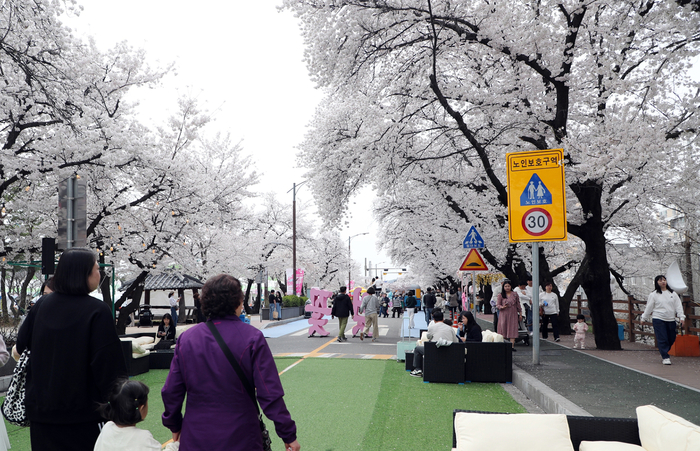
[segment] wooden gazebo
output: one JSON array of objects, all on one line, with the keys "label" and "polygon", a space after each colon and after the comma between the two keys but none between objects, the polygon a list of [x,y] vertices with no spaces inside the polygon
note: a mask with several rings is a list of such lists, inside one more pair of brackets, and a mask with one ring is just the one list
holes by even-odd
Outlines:
[{"label": "wooden gazebo", "polygon": [[[194,295],[205,283],[193,276],[172,271],[168,271],[157,274],[148,274],[143,282],[143,286],[140,291],[144,291],[144,304],[150,305],[150,297],[151,291],[177,291],[179,302],[179,316],[178,323],[185,323],[187,318],[191,316],[191,312],[187,312],[188,307],[185,304],[185,290],[192,290]],[[124,283],[121,290],[127,290],[134,283],[136,279],[132,279]],[[140,304],[140,298],[137,303]],[[182,312],[186,313],[184,316]]]}]

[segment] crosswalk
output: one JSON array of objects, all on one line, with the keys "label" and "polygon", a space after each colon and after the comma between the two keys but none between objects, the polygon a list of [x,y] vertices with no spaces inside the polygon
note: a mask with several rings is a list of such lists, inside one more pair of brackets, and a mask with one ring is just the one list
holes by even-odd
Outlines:
[{"label": "crosswalk", "polygon": [[[389,326],[383,325],[379,325],[379,333],[380,337],[383,336],[387,336],[389,331]],[[335,328],[331,327],[332,328],[326,327],[329,325],[325,325],[327,326],[323,328],[329,332],[330,332],[330,336],[337,336],[340,329],[336,326]],[[308,335],[308,329],[304,329],[294,333],[289,334],[288,336],[299,337],[303,336]],[[346,336],[351,336],[352,334],[351,329],[353,328],[349,327],[346,330]]]}]

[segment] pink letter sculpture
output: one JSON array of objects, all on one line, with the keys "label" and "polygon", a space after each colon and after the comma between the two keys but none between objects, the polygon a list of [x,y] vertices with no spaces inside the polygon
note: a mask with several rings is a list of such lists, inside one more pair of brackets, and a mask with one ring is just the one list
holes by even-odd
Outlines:
[{"label": "pink letter sculpture", "polygon": [[310,296],[311,304],[307,304],[305,307],[305,311],[311,312],[311,317],[308,321],[311,326],[309,329],[309,337],[313,336],[317,331],[320,336],[327,336],[331,334],[322,327],[329,322],[328,320],[323,318],[326,315],[331,315],[331,309],[327,305],[327,300],[332,296],[332,292],[315,288],[310,289]]}]

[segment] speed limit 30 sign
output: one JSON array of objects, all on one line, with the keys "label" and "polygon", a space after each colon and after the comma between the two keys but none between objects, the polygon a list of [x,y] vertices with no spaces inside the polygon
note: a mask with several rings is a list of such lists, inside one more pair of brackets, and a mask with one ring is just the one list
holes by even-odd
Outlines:
[{"label": "speed limit 30 sign", "polygon": [[567,240],[565,184],[563,161],[563,148],[507,154],[508,178],[509,241],[516,242],[560,241]]}]

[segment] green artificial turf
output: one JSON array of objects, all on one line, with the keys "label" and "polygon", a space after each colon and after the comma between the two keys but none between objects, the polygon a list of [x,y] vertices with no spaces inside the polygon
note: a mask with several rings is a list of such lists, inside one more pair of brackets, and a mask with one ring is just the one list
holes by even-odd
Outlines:
[{"label": "green artificial turf", "polygon": [[[330,359],[322,358],[275,358],[279,371],[288,370],[281,375],[287,406],[297,425],[299,443],[305,451],[337,451],[351,449],[361,451],[422,449],[426,451],[451,449],[452,440],[452,410],[465,409],[517,413],[526,411],[498,384],[426,384],[419,378],[411,377],[404,369],[404,364],[391,360]],[[152,370],[132,378],[146,383],[150,388],[148,417],[137,427],[151,431],[156,440],[164,444],[173,436],[161,423],[163,408],[160,391],[167,377],[168,370]],[[6,424],[13,450],[30,450],[29,429]],[[274,432],[274,424],[266,419],[275,450],[283,450],[282,442]]]},{"label": "green artificial turf", "polygon": [[[308,358],[281,376],[285,392],[285,401],[298,427],[298,441],[304,449],[317,451],[364,450],[404,450],[408,449],[437,450],[450,449],[452,440],[452,413],[454,409],[466,409],[517,413],[526,411],[498,384],[426,384],[421,379],[408,376],[404,364],[391,360],[368,360]],[[283,449],[280,439],[273,436],[273,449]],[[272,423],[268,421],[268,429],[272,428]]]}]

